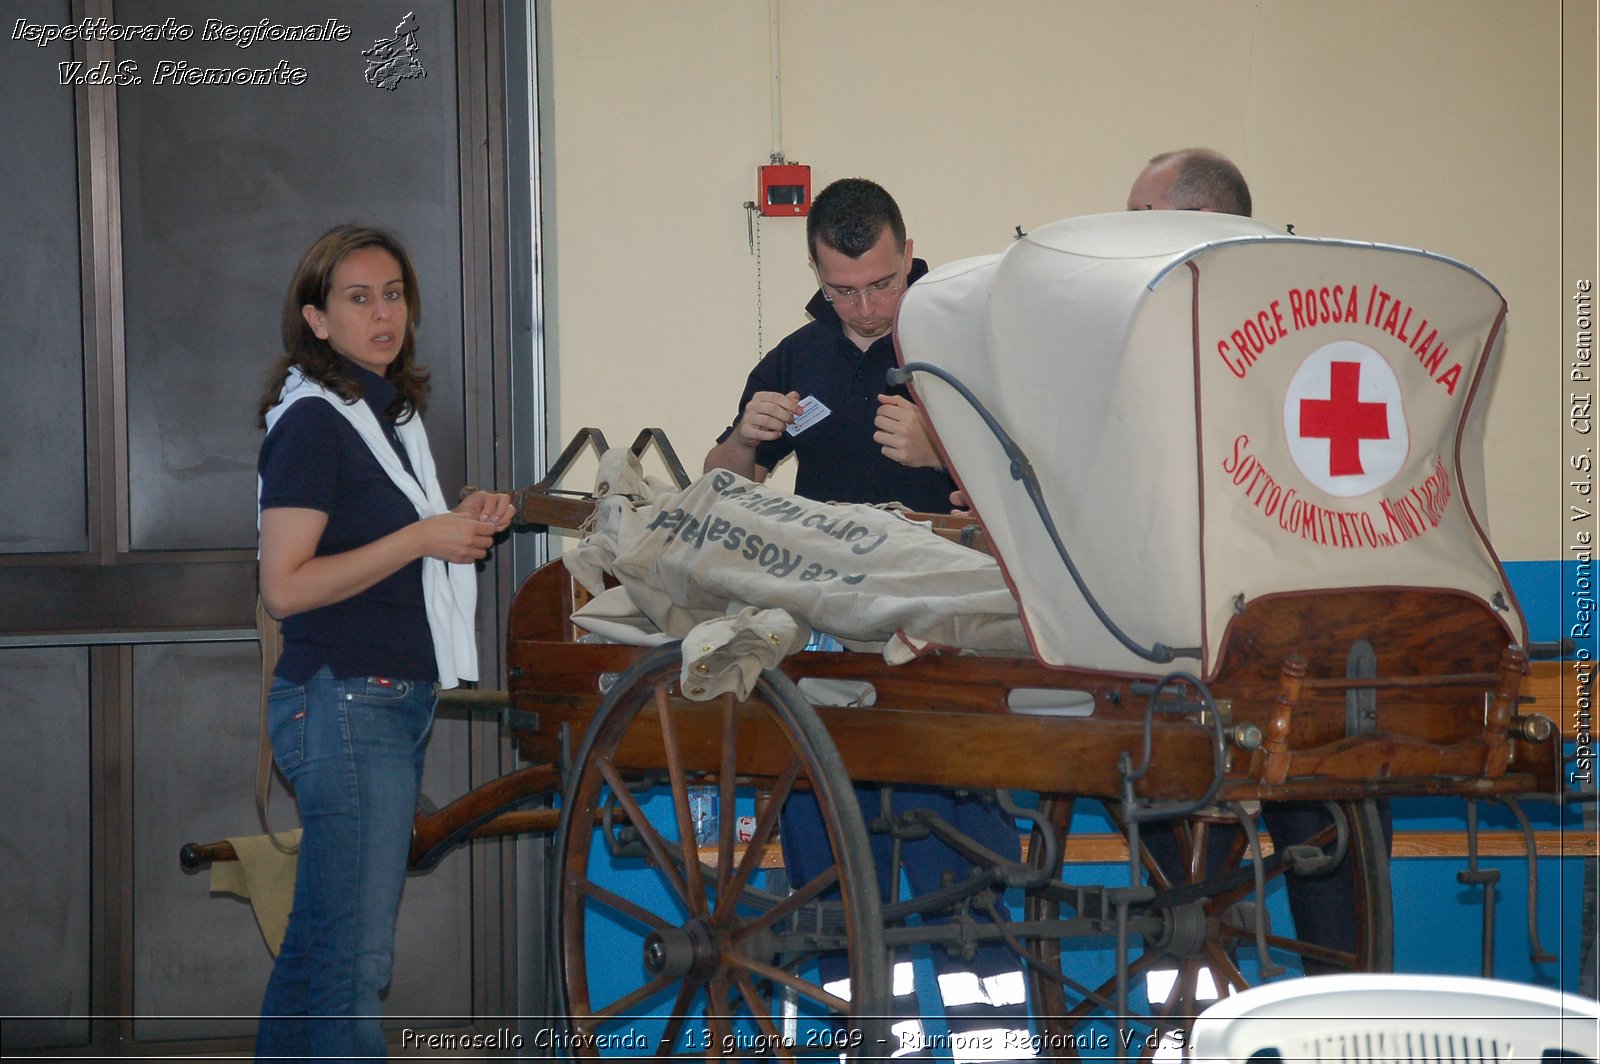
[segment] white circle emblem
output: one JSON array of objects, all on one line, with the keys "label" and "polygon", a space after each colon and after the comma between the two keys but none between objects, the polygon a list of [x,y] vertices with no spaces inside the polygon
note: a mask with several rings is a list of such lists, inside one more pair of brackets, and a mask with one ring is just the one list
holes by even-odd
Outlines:
[{"label": "white circle emblem", "polygon": [[1289,383],[1284,403],[1284,428],[1288,447],[1296,467],[1316,487],[1334,497],[1352,497],[1378,490],[1399,472],[1409,452],[1409,437],[1398,380],[1388,362],[1374,349],[1357,341],[1341,340],[1322,346],[1308,356]]}]

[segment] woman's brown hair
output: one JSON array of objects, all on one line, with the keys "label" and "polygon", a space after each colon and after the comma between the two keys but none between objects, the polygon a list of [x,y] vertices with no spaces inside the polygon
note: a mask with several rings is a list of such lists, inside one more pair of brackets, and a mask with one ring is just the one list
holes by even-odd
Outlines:
[{"label": "woman's brown hair", "polygon": [[415,336],[421,317],[421,302],[416,272],[408,252],[392,233],[375,228],[346,224],[327,231],[307,250],[294,274],[282,307],[281,325],[284,354],[273,367],[257,410],[261,417],[279,401],[290,367],[295,367],[349,403],[360,399],[364,391],[347,363],[326,340],[317,337],[301,311],[308,304],[325,311],[336,268],[347,255],[362,248],[377,247],[393,255],[401,267],[407,314],[405,334],[398,355],[385,371],[385,378],[396,388],[397,396],[384,413],[401,421],[422,413],[426,404],[429,374],[415,364]]}]

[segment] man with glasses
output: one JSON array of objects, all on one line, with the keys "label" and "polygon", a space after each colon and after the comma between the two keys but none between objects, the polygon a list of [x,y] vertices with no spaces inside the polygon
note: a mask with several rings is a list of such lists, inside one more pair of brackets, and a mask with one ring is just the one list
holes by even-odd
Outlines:
[{"label": "man with glasses", "polygon": [[[760,483],[791,452],[798,459],[795,493],[814,500],[873,504],[898,502],[923,513],[946,510],[955,482],[941,467],[920,414],[904,385],[887,386],[884,373],[896,364],[891,330],[904,289],[928,271],[926,263],[916,258],[894,198],[872,181],[852,178],[835,181],[817,195],[807,220],[808,251],[820,288],[805,308],[813,320],[783,339],[750,373],[740,403],[740,412],[705,458],[705,470],[724,468]],[[971,1044],[1000,1046],[1027,1033],[1025,984],[1017,958],[1002,946],[985,946],[966,962],[937,947],[931,951],[950,1032],[986,1032]],[[892,791],[892,814],[926,808],[999,856],[1020,861],[1020,839],[1015,823],[993,806],[930,787],[900,785]],[[808,883],[832,863],[826,828],[812,794],[796,790],[782,809],[782,847],[791,882]],[[901,854],[903,872],[915,896],[968,876],[972,865],[938,838],[905,839]],[[869,833],[884,900],[902,894],[888,874],[893,862],[890,835]],[[865,784],[855,789],[866,822],[882,816],[880,790]],[[824,980],[844,977],[839,957],[824,957]],[[895,1024],[895,1032],[915,1038],[916,1021]],[[956,1054],[958,1064],[988,1055]],[[909,1056],[928,1058],[927,1049]]]},{"label": "man with glasses", "polygon": [[904,288],[927,272],[926,262],[916,259],[896,202],[881,186],[865,179],[849,178],[832,183],[815,197],[807,222],[808,251],[820,287],[805,308],[813,320],[783,339],[750,373],[740,403],[740,413],[706,456],[704,469],[724,468],[760,483],[789,454],[797,456],[796,494],[820,501],[872,503],[899,502],[917,511],[944,511],[954,482],[940,466],[920,414],[904,385],[886,386],[884,373],[895,364],[891,329]]}]

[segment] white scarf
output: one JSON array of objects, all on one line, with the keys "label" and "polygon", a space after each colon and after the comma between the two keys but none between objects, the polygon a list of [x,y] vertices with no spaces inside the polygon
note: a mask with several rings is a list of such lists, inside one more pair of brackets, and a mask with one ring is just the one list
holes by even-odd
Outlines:
[{"label": "white scarf", "polygon": [[[323,385],[305,376],[297,367],[291,367],[280,400],[264,415],[268,432],[293,402],[310,397],[324,398],[351,423],[385,472],[416,509],[421,519],[450,511],[441,492],[421,416],[413,416],[395,428],[416,477],[408,473],[366,401],[345,402]],[[454,688],[463,680],[477,680],[477,653],[475,632],[476,576],[473,565],[448,563],[430,556],[422,559],[422,584],[441,688]],[[259,526],[259,482],[258,478],[258,522]]]}]

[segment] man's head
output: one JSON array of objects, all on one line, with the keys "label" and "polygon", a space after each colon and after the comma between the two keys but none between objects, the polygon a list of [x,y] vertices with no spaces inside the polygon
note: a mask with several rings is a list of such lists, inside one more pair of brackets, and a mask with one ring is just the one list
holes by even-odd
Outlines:
[{"label": "man's head", "polygon": [[1128,197],[1127,210],[1193,210],[1251,216],[1252,202],[1248,186],[1237,166],[1218,152],[1201,147],[1159,154],[1151,159],[1134,183]]},{"label": "man's head", "polygon": [[852,258],[858,258],[875,246],[885,226],[892,232],[897,252],[906,245],[906,229],[898,206],[887,191],[874,182],[859,178],[847,178],[834,181],[815,197],[807,219],[806,229],[809,253],[815,261],[819,247],[826,247]]},{"label": "man's head", "polygon": [[912,249],[898,205],[882,187],[866,179],[850,178],[833,182],[815,197],[807,221],[808,250],[824,296],[831,304],[849,334],[863,346],[889,332],[911,265]]}]

